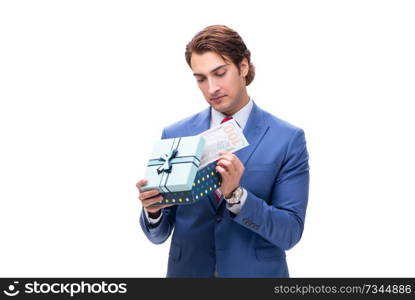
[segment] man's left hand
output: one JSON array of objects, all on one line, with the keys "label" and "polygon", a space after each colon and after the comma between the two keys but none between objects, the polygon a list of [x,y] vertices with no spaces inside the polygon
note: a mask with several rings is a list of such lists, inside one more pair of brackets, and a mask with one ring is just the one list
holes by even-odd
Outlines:
[{"label": "man's left hand", "polygon": [[240,184],[240,179],[242,176],[245,169],[244,165],[242,163],[236,155],[230,152],[225,151],[221,151],[216,168],[216,169],[221,175],[222,179],[222,183],[220,189],[225,198],[230,198],[233,192]]}]

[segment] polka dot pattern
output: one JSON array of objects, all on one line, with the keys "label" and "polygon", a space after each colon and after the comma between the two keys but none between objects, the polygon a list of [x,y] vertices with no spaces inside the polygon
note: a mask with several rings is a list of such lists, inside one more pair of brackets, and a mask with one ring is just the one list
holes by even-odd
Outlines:
[{"label": "polka dot pattern", "polygon": [[221,181],[220,174],[215,170],[216,162],[210,164],[204,168],[198,171],[192,185],[192,190],[188,191],[177,192],[167,193],[161,193],[164,199],[155,205],[172,204],[189,204],[198,201],[204,197],[207,197],[208,193],[212,192],[221,185]]}]

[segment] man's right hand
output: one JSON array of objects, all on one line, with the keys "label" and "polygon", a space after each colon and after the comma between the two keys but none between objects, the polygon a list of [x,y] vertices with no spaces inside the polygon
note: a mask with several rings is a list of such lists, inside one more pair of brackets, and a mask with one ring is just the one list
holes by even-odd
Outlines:
[{"label": "man's right hand", "polygon": [[162,200],[163,198],[158,189],[154,189],[146,191],[141,191],[141,187],[148,183],[146,179],[142,179],[137,182],[136,187],[138,188],[139,194],[138,198],[139,198],[144,208],[148,213],[149,217],[155,219],[159,217],[161,213],[161,209],[167,207],[174,205],[174,204],[155,206],[150,206],[153,204],[158,202]]}]

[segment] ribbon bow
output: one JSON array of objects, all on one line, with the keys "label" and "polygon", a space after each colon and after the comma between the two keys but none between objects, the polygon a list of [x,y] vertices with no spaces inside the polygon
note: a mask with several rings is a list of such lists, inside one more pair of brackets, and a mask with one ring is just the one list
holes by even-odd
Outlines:
[{"label": "ribbon bow", "polygon": [[169,153],[167,154],[163,154],[159,159],[159,160],[164,162],[165,163],[158,168],[157,169],[158,174],[160,174],[163,172],[170,173],[172,168],[171,161],[171,160],[177,156],[178,151],[176,148]]}]

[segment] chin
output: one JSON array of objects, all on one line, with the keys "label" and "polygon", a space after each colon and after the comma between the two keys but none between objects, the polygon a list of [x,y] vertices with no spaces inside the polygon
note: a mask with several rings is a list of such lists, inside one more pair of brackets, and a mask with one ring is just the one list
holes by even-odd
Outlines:
[{"label": "chin", "polygon": [[222,113],[223,113],[229,109],[226,108],[228,107],[222,104],[212,104],[211,106],[216,110]]},{"label": "chin", "polygon": [[209,102],[209,103],[212,107],[218,111],[223,112],[228,110],[229,106],[230,105],[226,105],[228,104],[223,102],[217,103],[213,102]]}]

